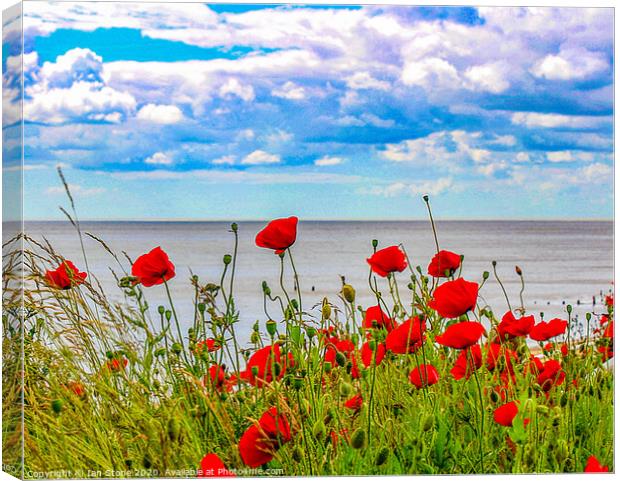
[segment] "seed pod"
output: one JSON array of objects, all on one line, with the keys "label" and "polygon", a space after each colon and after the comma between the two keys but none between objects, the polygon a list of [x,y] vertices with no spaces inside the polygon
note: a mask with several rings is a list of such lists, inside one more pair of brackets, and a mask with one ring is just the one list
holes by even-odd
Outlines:
[{"label": "seed pod", "polygon": [[179,354],[182,352],[182,347],[180,343],[174,342],[171,347],[172,352],[178,355]]},{"label": "seed pod", "polygon": [[161,316],[162,315],[165,313],[165,307],[163,305],[159,305],[161,306],[158,306],[158,312]]},{"label": "seed pod", "polygon": [[322,309],[322,318],[325,320],[330,319],[332,312],[331,306],[329,303],[327,298],[323,298]]},{"label": "seed pod", "polygon": [[489,278],[490,274],[488,271],[484,271],[482,276],[484,280],[487,280]]},{"label": "seed pod", "polygon": [[339,387],[339,392],[341,397],[346,397],[350,396],[353,390],[353,388],[350,383],[342,382]]},{"label": "seed pod", "polygon": [[303,378],[297,376],[293,378],[293,388],[296,390],[300,390],[303,386],[304,381]]},{"label": "seed pod", "polygon": [[167,351],[166,350],[165,348],[160,348],[156,350],[155,350],[154,354],[156,357],[160,357],[165,355]]},{"label": "seed pod", "polygon": [[566,393],[565,392],[561,394],[560,401],[560,405],[561,407],[565,407],[567,405],[568,401],[568,397]]},{"label": "seed pod", "polygon": [[355,301],[356,293],[355,289],[350,285],[349,284],[345,284],[342,288],[342,294],[346,301],[350,303],[352,303]]},{"label": "seed pod", "polygon": [[232,260],[232,256],[229,254],[225,254],[223,257],[223,261],[224,265],[228,265],[230,264]]},{"label": "seed pod", "polygon": [[205,312],[206,308],[206,305],[204,303],[200,303],[196,305],[198,310],[201,314]]},{"label": "seed pod", "polygon": [[277,331],[277,324],[275,320],[269,319],[266,323],[266,329],[268,333],[271,337],[274,337]]},{"label": "seed pod", "polygon": [[490,399],[493,403],[497,403],[499,401],[499,397],[498,393],[494,390],[493,389],[490,393]]},{"label": "seed pod", "polygon": [[381,466],[386,463],[388,459],[390,451],[389,451],[388,447],[385,446],[381,448],[377,454],[375,461],[375,465],[377,466]]},{"label": "seed pod", "polygon": [[377,239],[373,239],[372,242],[372,247],[376,249],[378,245],[378,241]]},{"label": "seed pod", "polygon": [[303,458],[303,451],[297,446],[296,445],[292,452],[292,459],[296,462],[300,462]]},{"label": "seed pod", "polygon": [[341,367],[345,366],[346,362],[346,357],[343,353],[339,352],[337,352],[335,359],[337,364]]},{"label": "seed pod", "polygon": [[170,440],[175,441],[179,439],[181,429],[181,425],[179,421],[176,417],[174,417],[169,419],[167,430]]},{"label": "seed pod", "polygon": [[59,414],[62,410],[64,402],[60,399],[56,399],[51,402],[51,406],[54,413]]},{"label": "seed pod", "polygon": [[330,373],[332,370],[332,363],[328,361],[324,363],[323,368],[325,373]]},{"label": "seed pod", "polygon": [[258,332],[254,331],[253,331],[251,335],[250,341],[254,344],[258,344],[260,341],[260,336]]},{"label": "seed pod", "polygon": [[311,327],[307,327],[306,332],[308,336],[309,339],[311,339],[315,337],[317,333],[317,331],[315,328]]},{"label": "seed pod", "polygon": [[353,434],[351,438],[351,447],[354,449],[361,449],[366,447],[367,440],[366,435],[366,431],[362,428],[358,428]]},{"label": "seed pod", "polygon": [[326,429],[325,425],[321,419],[317,420],[312,429],[313,436],[318,440],[320,441],[321,440],[325,437],[326,433]]},{"label": "seed pod", "polygon": [[434,415],[433,414],[429,414],[424,420],[422,427],[423,431],[426,432],[430,430],[434,425],[435,421]]}]

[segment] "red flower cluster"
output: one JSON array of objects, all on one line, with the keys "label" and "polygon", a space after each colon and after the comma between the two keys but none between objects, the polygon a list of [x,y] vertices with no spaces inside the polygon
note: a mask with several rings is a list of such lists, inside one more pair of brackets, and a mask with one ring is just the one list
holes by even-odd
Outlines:
[{"label": "red flower cluster", "polygon": [[287,357],[282,357],[279,344],[271,346],[267,346],[258,350],[248,359],[245,370],[240,373],[240,377],[254,386],[260,386],[272,382],[275,377],[279,379],[283,377],[286,371],[287,365],[293,366],[294,362],[292,354],[289,352]]},{"label": "red flower cluster", "polygon": [[222,461],[217,454],[212,453],[210,454],[206,454],[201,461],[200,467],[197,473],[197,477],[235,477],[236,475],[227,469]]},{"label": "red flower cluster", "polygon": [[255,241],[257,246],[274,250],[277,255],[281,254],[294,244],[296,240],[298,219],[295,215],[288,218],[276,219],[268,223],[266,227],[257,234]]},{"label": "red flower cluster", "polygon": [[389,332],[386,338],[386,348],[396,354],[405,354],[415,352],[423,343],[425,338],[424,333],[426,329],[426,323],[421,317],[414,317],[399,325]]},{"label": "red flower cluster", "polygon": [[287,418],[274,407],[267,410],[261,417],[258,422],[249,427],[241,437],[238,445],[240,454],[243,461],[247,466],[255,468],[260,466],[270,461],[273,457],[280,446],[292,439],[291,429]]},{"label": "red flower cluster", "polygon": [[449,347],[457,349],[464,349],[471,346],[477,342],[485,331],[484,327],[480,322],[467,321],[451,324],[444,332],[443,334],[436,336],[435,341],[440,344]]},{"label": "red flower cluster", "polygon": [[535,322],[535,319],[533,315],[521,317],[517,319],[511,311],[507,311],[502,318],[502,319],[498,326],[498,333],[501,339],[509,339],[519,337],[524,337],[528,335],[534,326]]},{"label": "red flower cluster", "polygon": [[542,342],[562,334],[564,333],[568,325],[568,321],[557,318],[554,318],[548,322],[542,321],[532,327],[529,333],[530,338],[537,341]]},{"label": "red flower cluster", "polygon": [[601,464],[596,457],[592,455],[588,458],[587,463],[584,469],[584,472],[588,473],[605,472],[609,472],[609,468],[606,466],[601,465]]},{"label": "red flower cluster", "polygon": [[356,412],[360,410],[363,404],[363,399],[361,395],[357,394],[348,400],[344,403],[344,407],[345,407],[352,410]]},{"label": "red flower cluster", "polygon": [[44,277],[50,286],[57,289],[66,290],[83,283],[88,275],[84,272],[80,272],[72,262],[68,260],[64,260],[55,270],[47,270]]},{"label": "red flower cluster", "polygon": [[409,375],[409,378],[412,384],[418,389],[422,389],[422,388],[436,384],[439,380],[439,374],[436,368],[429,364],[422,364],[412,369]]}]

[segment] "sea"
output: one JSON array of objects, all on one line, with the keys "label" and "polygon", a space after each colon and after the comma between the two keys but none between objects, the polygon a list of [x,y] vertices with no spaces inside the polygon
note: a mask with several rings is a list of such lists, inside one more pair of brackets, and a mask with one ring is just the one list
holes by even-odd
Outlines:
[{"label": "sea", "polygon": [[[479,221],[437,221],[439,247],[464,255],[462,275],[467,280],[481,282],[484,270],[492,273],[480,291],[479,305],[489,305],[499,317],[508,310],[507,300],[493,274],[492,261],[497,261],[497,271],[513,308],[520,307],[521,280],[514,269],[519,265],[525,282],[523,297],[525,309],[538,317],[542,312],[546,320],[556,317],[567,318],[566,305],[573,305],[572,316],[583,323],[586,311],[605,313],[602,297],[613,289],[613,221]],[[320,316],[320,304],[325,297],[337,306],[342,304],[338,298],[342,275],[357,291],[357,303],[365,308],[377,302],[368,284],[369,269],[366,260],[372,252],[372,239],[378,239],[379,248],[402,243],[413,265],[425,271],[436,250],[430,221],[300,221],[297,240],[291,250],[300,281],[303,308],[311,315]],[[201,284],[219,283],[223,268],[223,256],[234,252],[234,236],[229,222],[115,222],[81,222],[81,230],[101,238],[119,257],[128,271],[130,267],[122,252],[133,259],[157,246],[166,251],[176,268],[176,277],[169,282],[172,297],[182,325],[187,328],[193,323],[194,293],[189,277],[197,274]],[[233,294],[239,314],[238,335],[247,343],[254,321],[266,321],[261,284],[266,280],[275,294],[279,294],[280,259],[272,251],[256,247],[253,239],[266,222],[238,222],[239,241]],[[26,234],[38,240],[46,238],[60,254],[85,270],[85,265],[76,229],[68,222],[26,222]],[[97,277],[110,301],[127,302],[110,269],[122,276],[121,267],[99,243],[83,234],[83,240],[91,277]],[[144,289],[153,319],[157,318],[157,305],[168,305],[164,285]],[[295,295],[291,267],[286,258],[284,282],[290,296]],[[402,298],[407,296],[408,273],[397,274]],[[270,317],[281,321],[278,306],[271,304],[266,307]],[[378,287],[388,295],[386,280],[378,278]]]}]

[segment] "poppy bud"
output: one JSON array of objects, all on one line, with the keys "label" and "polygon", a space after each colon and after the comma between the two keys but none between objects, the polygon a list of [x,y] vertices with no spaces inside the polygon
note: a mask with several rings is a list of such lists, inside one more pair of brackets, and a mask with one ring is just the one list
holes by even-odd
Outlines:
[{"label": "poppy bud", "polygon": [[412,291],[413,291],[415,287],[413,283],[412,284],[411,282],[407,284],[407,288]]},{"label": "poppy bud", "polygon": [[237,232],[238,230],[238,224],[236,223],[232,223],[231,225],[231,229],[233,232]]},{"label": "poppy bud", "polygon": [[317,420],[313,427],[312,431],[313,435],[316,439],[320,441],[321,440],[325,437],[326,433],[326,429],[325,425],[321,419]]},{"label": "poppy bud", "polygon": [[518,276],[522,276],[522,271],[520,267],[519,266],[515,266],[515,270]]},{"label": "poppy bud", "polygon": [[568,401],[568,397],[566,393],[565,392],[561,394],[560,401],[560,405],[561,407],[565,407],[567,405]]},{"label": "poppy bud", "polygon": [[492,266],[495,267],[496,267],[497,263],[497,261],[495,260],[492,261]]},{"label": "poppy bud", "polygon": [[158,348],[154,353],[155,356],[158,357],[164,356],[166,353],[166,349],[164,348]]},{"label": "poppy bud", "polygon": [[273,366],[274,374],[276,377],[279,376],[282,371],[282,367],[280,363],[279,362],[275,362]]},{"label": "poppy bud", "polygon": [[225,392],[221,392],[219,398],[220,396],[221,401],[226,401],[228,398],[228,394]]},{"label": "poppy bud", "polygon": [[174,342],[171,347],[172,352],[178,355],[179,354],[182,352],[182,347],[180,343]]},{"label": "poppy bud", "polygon": [[572,305],[568,304],[566,307],[567,312],[570,314],[572,311]]},{"label": "poppy bud", "polygon": [[311,339],[316,336],[317,332],[317,330],[316,329],[312,327],[308,327],[306,330],[307,336],[308,334],[309,339]]},{"label": "poppy bud", "polygon": [[250,341],[254,344],[258,344],[260,341],[260,336],[258,332],[254,331],[253,331],[251,335]]},{"label": "poppy bud", "polygon": [[293,380],[293,388],[296,390],[300,390],[303,386],[303,378],[299,377],[294,377]]},{"label": "poppy bud", "polygon": [[58,399],[56,399],[52,401],[51,406],[54,413],[58,414],[61,412],[63,405],[64,404],[62,400]]},{"label": "poppy bud", "polygon": [[389,456],[389,449],[386,445],[379,450],[375,459],[375,465],[378,466],[385,464]]},{"label": "poppy bud", "polygon": [[292,307],[296,310],[298,309],[299,305],[297,300],[296,299],[292,299],[290,303]]},{"label": "poppy bud", "polygon": [[373,239],[372,242],[372,246],[375,250],[376,249],[378,245],[378,241],[377,239]]},{"label": "poppy bud", "polygon": [[429,201],[429,196],[425,194],[424,196],[423,194],[423,198],[424,202],[428,203]]},{"label": "poppy bud", "polygon": [[163,315],[165,311],[165,307],[161,305],[159,306],[158,307],[158,313],[161,315]]},{"label": "poppy bud", "polygon": [[206,306],[204,303],[199,303],[197,306],[198,311],[202,314],[203,313],[205,312]]},{"label": "poppy bud", "polygon": [[332,369],[332,363],[328,361],[324,363],[323,368],[326,373],[330,373]]},{"label": "poppy bud", "polygon": [[172,312],[170,310],[166,310],[164,314],[165,314],[165,317],[167,321],[171,321],[170,320],[172,316]]},{"label": "poppy bud", "polygon": [[487,280],[489,278],[490,274],[488,271],[484,271],[482,276],[484,280]]},{"label": "poppy bud", "polygon": [[497,392],[493,390],[490,394],[490,398],[491,402],[496,403],[499,401],[499,396]]},{"label": "poppy bud", "polygon": [[174,417],[169,420],[167,428],[167,432],[169,437],[172,441],[174,441],[178,440],[180,434],[181,428],[181,426],[179,420],[175,417]]},{"label": "poppy bud", "polygon": [[297,446],[293,449],[292,454],[292,459],[296,462],[300,462],[303,458],[303,451]]},{"label": "poppy bud", "polygon": [[266,323],[266,327],[267,331],[271,337],[274,337],[277,331],[277,325],[276,321],[269,319]]},{"label": "poppy bud", "polygon": [[225,254],[223,257],[223,261],[224,265],[228,265],[230,264],[232,260],[232,256],[229,254]]},{"label": "poppy bud", "polygon": [[587,312],[585,316],[587,321],[589,322],[591,319],[592,314],[589,312]]},{"label": "poppy bud", "polygon": [[366,436],[366,431],[362,428],[358,428],[353,434],[351,438],[351,445],[353,449],[361,449],[365,447],[367,439]]},{"label": "poppy bud", "polygon": [[251,370],[253,376],[258,376],[259,371],[259,367],[257,366],[253,366],[252,365]]},{"label": "poppy bud", "polygon": [[191,340],[195,340],[196,338],[195,330],[193,328],[189,328],[188,331],[188,338]]},{"label": "poppy bud", "polygon": [[433,414],[429,414],[424,420],[422,427],[423,431],[426,432],[430,430],[433,426],[435,422],[435,419]]},{"label": "poppy bud", "polygon": [[330,319],[332,311],[331,307],[326,297],[323,299],[322,308],[322,316],[324,320]]},{"label": "poppy bud", "polygon": [[375,351],[377,347],[377,342],[374,340],[370,340],[369,342],[368,340],[368,345],[371,350],[371,351]]},{"label": "poppy bud", "polygon": [[547,406],[543,405],[537,405],[536,408],[536,412],[541,414],[545,414],[548,413],[549,409]]},{"label": "poppy bud", "polygon": [[337,352],[336,357],[336,363],[341,367],[345,366],[346,362],[346,358],[344,354],[340,352]]},{"label": "poppy bud", "polygon": [[[287,338],[285,334],[281,333],[278,337],[279,341],[286,341]],[[281,344],[283,343],[279,342],[277,343]]]},{"label": "poppy bud", "polygon": [[343,296],[347,302],[352,303],[355,301],[356,293],[355,289],[350,285],[349,284],[345,284],[342,288],[342,292]]},{"label": "poppy bud", "polygon": [[353,387],[348,383],[344,382],[340,384],[339,391],[341,397],[349,397],[353,390]]}]

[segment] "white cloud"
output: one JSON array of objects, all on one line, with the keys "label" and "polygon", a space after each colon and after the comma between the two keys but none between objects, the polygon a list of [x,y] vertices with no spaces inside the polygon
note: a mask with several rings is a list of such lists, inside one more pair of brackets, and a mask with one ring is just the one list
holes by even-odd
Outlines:
[{"label": "white cloud", "polygon": [[281,159],[279,155],[273,154],[268,153],[262,150],[255,150],[242,159],[241,163],[248,165],[271,164],[280,163]]},{"label": "white cloud", "polygon": [[247,102],[253,101],[255,97],[254,89],[253,89],[252,85],[247,84],[243,84],[236,78],[230,78],[219,88],[219,95],[225,98],[235,96]]},{"label": "white cloud", "polygon": [[510,82],[506,79],[509,68],[503,61],[499,62],[495,62],[482,65],[478,65],[467,68],[464,75],[467,80],[466,87],[475,90],[484,91],[496,94],[502,93],[510,87]]},{"label": "white cloud", "polygon": [[535,76],[544,78],[550,80],[564,80],[583,79],[588,78],[595,74],[607,71],[610,67],[609,63],[602,52],[593,52],[581,47],[571,47],[567,48],[563,47],[560,51],[558,55],[549,54],[539,61],[532,67],[531,71]]},{"label": "white cloud", "polygon": [[242,140],[246,140],[246,141],[254,139],[256,135],[253,129],[243,129],[237,133],[235,137],[237,141]]},{"label": "white cloud", "polygon": [[610,165],[599,163],[593,163],[593,164],[583,167],[577,170],[576,177],[588,182],[607,182],[613,179],[613,169]]},{"label": "white cloud", "polygon": [[306,92],[304,88],[298,85],[291,81],[288,81],[281,86],[272,90],[272,95],[276,97],[284,98],[290,100],[304,100],[306,97]]},{"label": "white cloud", "polygon": [[211,161],[212,164],[219,165],[233,165],[235,162],[235,157],[231,155],[227,155],[215,159]]},{"label": "white cloud", "polygon": [[406,62],[401,75],[401,79],[404,84],[410,86],[414,85],[422,87],[426,89],[456,89],[460,87],[461,83],[458,72],[454,66],[444,59],[431,57],[432,58],[425,58],[419,61]]},{"label": "white cloud", "polygon": [[385,91],[389,90],[391,86],[390,82],[385,81],[376,79],[367,72],[356,72],[351,76],[346,79],[346,83],[349,88],[354,90],[369,89],[374,89],[378,90]]},{"label": "white cloud", "polygon": [[174,162],[172,158],[167,154],[163,152],[155,152],[151,157],[146,158],[144,162],[148,164],[159,165],[172,165]]},{"label": "white cloud", "polygon": [[552,152],[547,152],[546,157],[549,162],[559,163],[560,162],[570,162],[574,160],[571,151],[554,151]]},{"label": "white cloud", "polygon": [[[80,185],[74,184],[69,184],[69,189],[73,197],[89,197],[99,195],[107,191],[106,189],[101,187],[86,188]],[[53,187],[46,188],[46,193],[50,195],[66,195],[65,187],[61,186],[57,186]]]},{"label": "white cloud", "polygon": [[492,177],[498,172],[506,170],[508,168],[508,164],[504,161],[497,162],[492,162],[484,165],[480,165],[476,167],[476,171],[481,174],[488,177]]},{"label": "white cloud", "polygon": [[530,112],[516,112],[511,117],[511,122],[516,125],[523,125],[529,128],[535,128],[539,127],[548,128],[559,128],[557,127],[580,129],[596,128],[608,124],[612,123],[612,117],[608,116],[575,116],[558,114],[554,114]]},{"label": "white cloud", "polygon": [[522,163],[529,162],[530,160],[530,155],[526,152],[518,152],[515,158],[516,163],[517,162]]},{"label": "white cloud", "polygon": [[517,144],[517,140],[515,136],[511,135],[504,135],[502,136],[496,135],[493,141],[491,141],[491,144],[495,144],[509,147],[514,146]]},{"label": "white cloud", "polygon": [[137,119],[160,124],[172,124],[177,123],[183,120],[183,113],[176,105],[166,105],[146,104],[137,112]]},{"label": "white cloud", "polygon": [[340,164],[344,161],[341,157],[331,156],[325,155],[325,156],[315,160],[313,165],[320,166],[331,166]]},{"label": "white cloud", "polygon": [[283,144],[289,142],[293,139],[294,135],[292,133],[279,129],[274,132],[264,136],[264,140],[271,145],[278,145]]},{"label": "white cloud", "polygon": [[445,177],[434,180],[428,180],[414,183],[396,182],[383,187],[379,186],[372,187],[369,192],[374,195],[380,195],[386,197],[393,197],[401,195],[411,195],[409,196],[426,195],[424,194],[435,196],[439,195],[451,189],[453,185],[453,179]]}]

